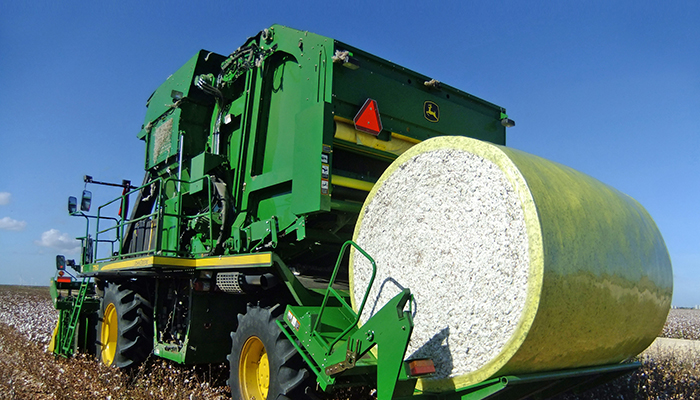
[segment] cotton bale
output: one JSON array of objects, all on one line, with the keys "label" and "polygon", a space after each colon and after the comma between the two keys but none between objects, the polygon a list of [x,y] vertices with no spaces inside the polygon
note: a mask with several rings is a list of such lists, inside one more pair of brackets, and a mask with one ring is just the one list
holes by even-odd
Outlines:
[{"label": "cotton bale", "polygon": [[[400,156],[383,174],[366,199],[356,225],[353,239],[377,261],[377,277],[360,320],[362,324],[403,288],[409,288],[414,296],[414,329],[405,358],[433,358],[437,371],[432,377],[419,380],[418,389],[430,391],[454,390],[497,376],[610,364],[627,360],[644,350],[662,329],[670,306],[672,291],[672,272],[669,256],[659,230],[646,210],[637,201],[589,176],[562,165],[517,150],[464,137],[439,137],[422,142]],[[371,274],[371,264],[357,252],[351,252],[350,279],[354,308],[360,304]]]}]

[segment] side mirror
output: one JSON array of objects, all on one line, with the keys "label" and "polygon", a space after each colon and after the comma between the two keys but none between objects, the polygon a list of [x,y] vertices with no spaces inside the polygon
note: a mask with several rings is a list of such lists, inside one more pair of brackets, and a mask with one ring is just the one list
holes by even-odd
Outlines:
[{"label": "side mirror", "polygon": [[86,212],[90,210],[91,201],[92,197],[92,193],[90,191],[84,190],[82,195],[81,204],[81,211],[86,211]]},{"label": "side mirror", "polygon": [[65,256],[61,255],[57,255],[56,258],[56,269],[60,271],[66,269],[66,260]]},{"label": "side mirror", "polygon": [[71,215],[76,213],[77,211],[77,198],[73,196],[70,196],[68,200],[68,210]]}]

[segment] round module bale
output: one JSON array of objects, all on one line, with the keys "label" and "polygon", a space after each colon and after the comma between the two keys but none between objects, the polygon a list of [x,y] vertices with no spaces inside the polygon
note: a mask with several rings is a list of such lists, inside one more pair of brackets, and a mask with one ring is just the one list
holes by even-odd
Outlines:
[{"label": "round module bale", "polygon": [[[618,363],[643,351],[662,329],[672,298],[672,272],[668,252],[656,225],[643,207],[630,197],[586,175],[559,164],[520,151],[464,137],[439,137],[422,142],[400,156],[384,173],[366,199],[355,229],[354,240],[376,260],[377,276],[361,318],[362,324],[403,288],[409,288],[416,299],[412,309],[415,326],[405,358],[432,358],[437,368],[434,376],[419,380],[417,389],[430,391],[455,390],[496,376]],[[350,282],[354,308],[360,304],[371,275],[371,265],[359,252],[351,252]]]}]

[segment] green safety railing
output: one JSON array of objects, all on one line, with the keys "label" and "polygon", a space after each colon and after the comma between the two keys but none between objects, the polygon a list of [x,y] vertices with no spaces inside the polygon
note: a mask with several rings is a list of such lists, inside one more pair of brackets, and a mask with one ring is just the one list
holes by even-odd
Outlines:
[{"label": "green safety railing", "polygon": [[[376,275],[376,264],[372,257],[353,241],[349,240],[343,244],[332,275],[319,310],[318,316],[312,328],[312,335],[317,338],[328,354],[333,350],[333,346],[341,340],[357,326],[364,308]],[[361,304],[357,312],[346,302],[337,290],[332,287],[338,272],[345,252],[348,246],[352,246],[371,262],[372,268],[372,274]],[[355,316],[354,322],[350,324],[334,339],[330,343],[323,338],[318,329],[321,325],[322,317],[330,296],[332,296],[339,301],[342,306]]]},{"label": "green safety railing", "polygon": [[[119,216],[118,218],[110,217],[102,217],[106,208],[114,205],[118,202],[121,207],[125,207],[128,201],[130,195],[140,192],[143,188],[154,185],[159,189],[156,195],[159,200],[161,196],[162,178],[158,178],[135,189],[131,190],[112,200],[98,207],[96,229],[93,250],[93,258],[95,262],[117,259],[127,255],[131,256],[145,254],[151,251],[138,252],[133,254],[123,254],[123,247],[124,231],[131,224],[135,224],[142,220],[154,217],[158,214],[157,211],[132,220]],[[106,257],[99,258],[100,248],[99,243],[111,243],[111,253]],[[100,221],[108,218],[114,222],[114,225],[100,231]],[[113,232],[115,238],[105,239],[100,239],[100,235],[104,236]],[[115,251],[115,244],[118,244],[118,251]]]},{"label": "green safety railing", "polygon": [[[175,256],[193,254],[180,248],[180,242],[175,240],[175,247],[169,247],[164,241],[164,236],[179,238],[183,227],[187,225],[189,221],[201,218],[208,219],[209,239],[213,238],[212,180],[208,174],[193,181],[187,181],[174,178],[158,178],[127,192],[116,198],[98,207],[94,240],[90,238],[88,233],[84,239],[84,245],[91,239],[94,243],[91,255],[94,262],[107,261],[129,257],[157,254],[171,255]],[[141,216],[130,220],[126,216],[112,217],[104,217],[105,210],[118,204],[125,208],[130,196],[149,186],[155,186],[158,190],[151,196],[157,196],[153,212]],[[154,243],[147,249],[131,252],[124,248],[125,233],[130,226],[136,226],[139,222],[151,220],[150,227]],[[183,193],[187,193],[187,189],[191,184],[203,181],[207,191],[207,203],[204,211],[194,215],[183,215]],[[109,243],[111,251],[109,255],[100,257],[100,243]],[[177,209],[173,212],[166,212],[166,201],[176,198]],[[100,223],[104,220],[114,221],[113,225],[100,229]],[[212,249],[208,248],[203,252],[194,254],[206,254]],[[173,197],[168,198],[167,193],[173,193]],[[105,235],[113,236],[104,240]]]}]

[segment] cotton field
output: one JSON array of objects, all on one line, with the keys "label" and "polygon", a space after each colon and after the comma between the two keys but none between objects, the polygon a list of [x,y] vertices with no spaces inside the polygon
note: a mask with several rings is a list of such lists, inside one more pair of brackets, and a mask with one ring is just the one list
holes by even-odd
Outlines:
[{"label": "cotton field", "polygon": [[[225,365],[185,367],[153,357],[144,366],[129,374],[105,366],[82,354],[70,359],[61,358],[47,352],[47,346],[57,319],[57,312],[53,309],[47,288],[0,286],[0,399],[7,399],[202,399],[227,399],[231,397],[226,382],[228,371]],[[700,355],[679,358],[672,353],[662,353],[653,356],[645,355],[638,357],[644,366],[639,370],[587,393],[561,397],[557,400],[592,399],[687,399],[700,398]],[[670,314],[662,335],[670,338],[700,339],[700,310],[674,310]],[[333,398],[343,400],[368,399],[367,395],[336,394]]]},{"label": "cotton field", "polygon": [[671,338],[696,340],[700,340],[700,310],[694,309],[671,309],[661,336]]}]

